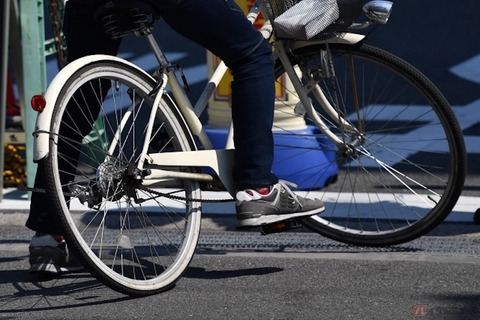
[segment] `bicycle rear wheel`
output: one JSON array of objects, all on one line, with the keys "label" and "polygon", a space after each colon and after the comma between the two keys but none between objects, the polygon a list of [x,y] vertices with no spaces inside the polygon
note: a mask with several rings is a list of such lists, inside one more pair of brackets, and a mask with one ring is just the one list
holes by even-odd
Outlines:
[{"label": "bicycle rear wheel", "polygon": [[[305,226],[331,239],[350,244],[366,246],[385,246],[407,242],[423,235],[442,222],[451,211],[460,196],[465,178],[466,156],[462,133],[450,106],[438,89],[419,71],[403,60],[385,51],[366,45],[317,44],[294,50],[290,57],[302,77],[302,81],[318,114],[344,143],[345,148],[340,150],[313,126],[308,116],[304,117],[308,131],[299,137],[300,133],[279,126],[275,128],[278,136],[297,137],[296,141],[309,140],[315,142],[304,147],[298,143],[288,146],[284,138],[282,148],[293,148],[296,153],[279,161],[303,163],[302,172],[292,172],[283,179],[290,180],[296,177],[300,188],[305,181],[308,196],[322,198],[327,209],[320,215],[304,219]],[[329,114],[320,108],[321,95],[328,101],[339,115]],[[324,151],[325,157],[304,164],[310,153]],[[285,72],[279,61],[276,70],[278,77]],[[301,104],[296,104],[296,112],[290,111],[292,117],[301,112]],[[288,95],[297,95],[292,91],[288,91]],[[344,119],[344,123],[340,122],[338,115]]]},{"label": "bicycle rear wheel", "polygon": [[[105,59],[82,66],[66,81],[57,98],[51,125],[51,138],[46,166],[48,180],[47,185],[57,217],[65,230],[65,234],[69,247],[83,264],[97,279],[113,289],[129,295],[139,296],[157,293],[171,288],[188,266],[196,247],[200,230],[201,208],[199,182],[166,178],[150,179],[151,170],[161,168],[148,163],[148,157],[142,159],[145,136],[155,95],[150,95],[156,82],[148,75],[122,62]],[[182,151],[195,150],[195,144],[178,111],[168,96],[164,96],[153,117],[154,124],[147,152]]]}]

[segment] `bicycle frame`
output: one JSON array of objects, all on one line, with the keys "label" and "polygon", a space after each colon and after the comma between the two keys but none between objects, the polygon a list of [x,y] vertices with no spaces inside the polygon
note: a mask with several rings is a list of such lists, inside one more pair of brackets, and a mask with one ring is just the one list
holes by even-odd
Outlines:
[{"label": "bicycle frame", "polygon": [[[226,189],[233,196],[235,192],[231,171],[231,166],[233,158],[232,125],[230,130],[225,148],[221,150],[214,150],[211,142],[199,118],[206,106],[210,97],[218,86],[221,80],[228,69],[223,62],[220,63],[206,85],[194,107],[190,101],[182,85],[176,76],[175,69],[169,63],[164,53],[158,45],[152,34],[146,36],[159,63],[162,79],[166,80],[158,91],[152,111],[151,120],[161,99],[165,95],[167,82],[175,102],[193,135],[197,137],[204,150],[198,150],[187,152],[166,152],[149,154],[146,159],[147,144],[144,148],[144,152],[141,156],[151,163],[174,163],[178,166],[203,167],[209,167],[215,172]],[[348,147],[335,135],[331,132],[323,120],[319,117],[301,84],[301,80],[289,60],[287,50],[296,49],[315,44],[340,43],[352,45],[361,41],[365,36],[353,33],[346,33],[324,40],[302,41],[288,40],[288,46],[285,40],[277,40],[273,42],[274,52],[282,63],[307,113],[320,130],[339,148],[344,149]],[[79,59],[71,63],[61,70],[51,83],[44,96],[47,104],[43,112],[38,114],[34,136],[34,161],[38,162],[48,156],[50,133],[50,125],[56,100],[63,83],[77,70],[83,66],[100,59],[116,60],[129,65],[144,73],[143,70],[129,62],[117,57],[102,55],[94,55]],[[207,181],[213,181],[212,175],[169,171],[165,170],[152,170],[152,174],[144,181],[144,185],[153,185],[157,179],[168,178],[186,178]],[[350,126],[335,110],[327,101],[320,88],[315,88],[314,92],[322,103],[322,107],[333,120],[344,126]],[[267,20],[260,30],[266,39],[270,38],[273,31],[270,23]],[[253,23],[257,18],[260,11],[258,5],[254,5],[246,17]],[[147,131],[148,136],[152,131],[152,120]],[[116,145],[110,145],[110,151],[114,149]],[[351,126],[352,131],[357,131]],[[148,142],[150,137],[144,140]]]},{"label": "bicycle frame", "polygon": [[[210,79],[195,106],[193,108],[173,70],[168,71],[168,82],[175,100],[193,134],[198,136],[201,143],[206,150],[176,153],[166,153],[148,154],[153,163],[173,163],[184,166],[198,166],[209,167],[214,170],[229,193],[233,196],[235,192],[233,181],[230,173],[233,156],[232,125],[230,129],[224,150],[211,150],[212,145],[198,118],[206,106],[209,99],[228,69],[222,61]],[[340,149],[346,149],[344,142],[331,132],[323,120],[319,117],[305,91],[302,86],[301,81],[294,69],[287,54],[287,48],[284,41],[278,40],[273,43],[274,53],[281,61],[301,101],[312,120],[327,137]],[[292,41],[294,45],[289,47],[295,49],[314,44],[333,43],[342,43],[352,45],[361,41],[365,36],[352,33],[348,33],[340,36],[320,41]],[[355,128],[351,126],[338,114],[325,97],[318,87],[315,93],[321,97],[322,107],[332,118],[337,120],[344,126],[348,126],[351,130],[356,132]],[[153,37],[149,34],[148,39],[151,47],[160,63],[167,62],[166,58]],[[257,20],[260,10],[255,4],[246,16],[252,23]],[[270,23],[267,21],[260,29],[265,38],[269,39],[273,31]]]}]

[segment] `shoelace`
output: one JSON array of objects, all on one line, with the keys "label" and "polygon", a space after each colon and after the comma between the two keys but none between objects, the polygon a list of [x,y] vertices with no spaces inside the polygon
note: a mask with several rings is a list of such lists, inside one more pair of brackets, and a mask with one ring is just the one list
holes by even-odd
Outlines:
[{"label": "shoelace", "polygon": [[303,206],[298,199],[297,196],[290,188],[291,187],[295,189],[297,188],[297,185],[294,183],[289,181],[283,180],[279,180],[278,182],[287,192],[295,201],[302,209],[303,207]]}]

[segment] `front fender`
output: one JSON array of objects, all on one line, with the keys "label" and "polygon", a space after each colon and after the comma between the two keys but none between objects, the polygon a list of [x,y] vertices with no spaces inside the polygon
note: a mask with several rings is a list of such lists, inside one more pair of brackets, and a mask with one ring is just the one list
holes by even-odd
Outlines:
[{"label": "front fender", "polygon": [[46,107],[37,117],[35,127],[33,134],[34,138],[33,147],[33,161],[37,162],[47,157],[49,153],[49,143],[52,119],[55,106],[57,103],[58,96],[64,85],[72,76],[77,71],[81,68],[95,62],[97,63],[103,61],[117,61],[121,63],[129,65],[144,73],[146,73],[137,66],[121,58],[119,58],[114,56],[98,54],[100,55],[91,55],[80,58],[70,63],[59,72],[50,83],[44,95],[46,102]]}]

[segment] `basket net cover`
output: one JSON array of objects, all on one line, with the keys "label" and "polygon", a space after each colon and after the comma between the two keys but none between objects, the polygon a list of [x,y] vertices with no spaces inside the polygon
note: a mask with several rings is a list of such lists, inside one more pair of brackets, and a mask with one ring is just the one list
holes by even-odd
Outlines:
[{"label": "basket net cover", "polygon": [[274,27],[277,37],[284,38],[307,40],[314,37],[339,18],[339,8],[336,0],[300,0],[302,1],[288,0],[281,1],[270,0],[267,9],[268,14],[274,22]]}]

